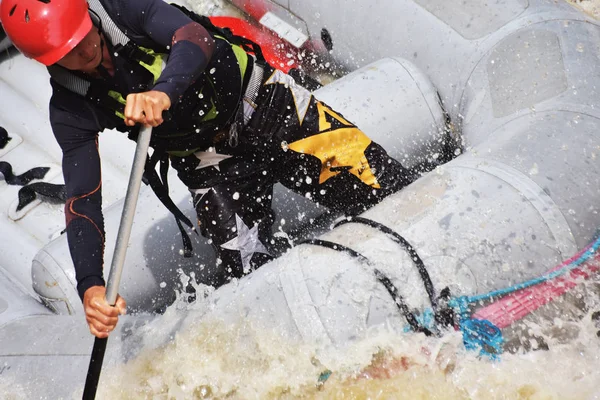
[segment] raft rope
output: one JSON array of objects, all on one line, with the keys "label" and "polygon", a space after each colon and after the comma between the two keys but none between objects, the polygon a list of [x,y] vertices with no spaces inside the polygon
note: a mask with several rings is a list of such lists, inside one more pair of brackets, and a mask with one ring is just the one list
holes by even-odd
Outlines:
[{"label": "raft rope", "polygon": [[457,310],[459,314],[463,319],[466,315],[470,317],[472,305],[478,303],[508,296],[524,289],[530,288],[534,286],[546,283],[574,270],[592,257],[600,247],[600,236],[597,239],[577,254],[564,262],[555,268],[550,272],[540,277],[523,282],[504,289],[497,290],[484,294],[472,296],[462,296],[454,298],[449,301],[449,305]]},{"label": "raft rope", "polygon": [[[441,290],[439,296],[436,297],[433,283],[423,261],[414,248],[406,239],[396,232],[388,227],[378,222],[362,217],[350,217],[339,220],[333,227],[337,227],[349,223],[359,223],[376,229],[384,233],[395,242],[399,244],[408,254],[411,260],[417,269],[422,280],[431,304],[433,317],[437,325],[430,328],[439,332],[439,326],[446,328],[451,326],[455,326],[455,319],[454,310],[446,305],[450,297],[450,291],[447,287]],[[445,303],[442,307],[439,303],[440,299]]]},{"label": "raft rope", "polygon": [[351,217],[349,218],[345,218],[335,223],[334,228],[343,225],[350,223],[360,223],[377,229],[384,233],[394,241],[403,247],[409,255],[416,267],[420,275],[423,282],[431,304],[434,310],[437,308],[438,304],[435,294],[433,284],[424,263],[414,248],[408,241],[396,232],[384,225],[375,221],[361,217]]},{"label": "raft rope", "polygon": [[9,135],[6,129],[0,126],[0,150],[4,149],[6,146],[12,139]]},{"label": "raft rope", "polygon": [[22,187],[18,193],[18,204],[15,211],[20,211],[35,200],[38,199],[54,204],[64,204],[67,199],[66,189],[64,184],[55,184],[44,182],[35,182]]},{"label": "raft rope", "polygon": [[430,330],[420,324],[418,320],[415,316],[409,309],[399,291],[388,277],[374,266],[370,259],[358,252],[346,246],[334,242],[318,239],[305,239],[297,244],[310,244],[323,247],[347,254],[364,264],[373,267],[374,273],[378,281],[383,284],[386,289],[393,299],[398,308],[409,324],[414,331],[423,333],[427,336],[432,336],[433,334]]},{"label": "raft rope", "polygon": [[[575,280],[567,281],[568,277],[562,277],[570,272],[572,278],[580,276],[586,279],[591,275],[583,271],[584,263],[600,257],[598,250],[600,246],[600,236],[578,253],[553,269],[548,273],[540,277],[518,284],[506,289],[494,291],[484,295],[460,297],[454,300],[455,306],[461,312],[468,311],[467,305],[491,299],[495,297],[503,297],[499,300],[478,310],[473,314],[473,318],[486,319],[501,328],[508,326],[522,317],[563,294],[569,289],[576,285]],[[599,270],[598,266],[589,266],[590,273]],[[507,314],[506,310],[511,310]]]},{"label": "raft rope", "polygon": [[[34,180],[43,179],[51,168],[47,167],[35,167],[17,176],[13,171],[13,166],[9,163],[4,161],[0,161],[0,177],[9,185],[22,186],[18,193],[18,203],[16,209],[17,213],[35,200],[39,198],[55,203],[66,203],[66,194],[65,185],[61,184],[55,184],[44,182],[38,182],[30,183]],[[0,127],[0,133],[3,128]]]},{"label": "raft rope", "polygon": [[[521,317],[562,294],[575,285],[565,285],[561,290],[538,292],[544,295],[544,301],[531,300],[531,293],[523,290],[536,286],[549,285],[554,280],[570,272],[575,274],[584,263],[592,258],[600,258],[600,235],[588,246],[572,257],[542,276],[502,289],[474,296],[462,296],[450,298],[448,287],[441,291],[440,296],[436,297],[433,284],[424,263],[412,245],[399,234],[381,223],[362,217],[346,217],[334,224],[334,228],[352,222],[366,225],[381,231],[404,248],[417,268],[432,306],[431,310],[425,310],[420,321],[409,309],[400,293],[388,277],[376,268],[374,268],[376,279],[385,286],[412,329],[417,332],[422,332],[429,336],[440,333],[439,325],[444,327],[453,326],[463,332],[463,340],[467,349],[480,349],[480,354],[496,359],[502,352],[503,340],[501,330],[494,322],[480,318],[487,315],[491,316],[501,308],[509,308],[501,302],[504,300],[520,304],[534,301],[534,305],[527,304],[514,319],[500,326],[504,328]],[[316,239],[308,239],[299,243],[313,244],[346,253],[368,265],[374,266],[368,258],[352,249],[337,243]],[[486,301],[494,301],[493,303],[473,313],[473,305]],[[529,299],[521,299],[518,294],[526,295]],[[444,306],[439,304],[440,299],[445,301]],[[590,277],[581,271],[580,274],[586,277]],[[594,272],[600,268],[593,268]]]},{"label": "raft rope", "polygon": [[19,175],[15,175],[11,164],[4,161],[0,161],[0,177],[3,177],[7,184],[12,185],[24,186],[36,179],[43,179],[47,172],[51,169],[48,167],[36,167],[29,170],[24,173]]}]

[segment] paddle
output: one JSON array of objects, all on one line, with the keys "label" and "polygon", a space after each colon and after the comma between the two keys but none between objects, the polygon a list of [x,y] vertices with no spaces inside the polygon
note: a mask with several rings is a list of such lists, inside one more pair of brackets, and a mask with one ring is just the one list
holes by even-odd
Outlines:
[{"label": "paddle", "polygon": [[[130,236],[137,201],[139,193],[152,131],[152,126],[144,126],[140,130],[125,200],[110,271],[109,277],[106,288],[106,300],[112,307],[116,303],[119,285],[123,269],[126,252]],[[87,375],[82,400],[93,400],[95,397],[108,338],[96,338],[94,343]]]}]

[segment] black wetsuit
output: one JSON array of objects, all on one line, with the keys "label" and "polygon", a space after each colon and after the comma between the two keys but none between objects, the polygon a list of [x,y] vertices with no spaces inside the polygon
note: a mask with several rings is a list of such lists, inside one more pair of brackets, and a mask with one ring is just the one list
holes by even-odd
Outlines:
[{"label": "black wetsuit", "polygon": [[[234,139],[225,134],[245,89],[241,74],[253,71],[253,59],[248,57],[248,65],[243,69],[228,43],[217,39],[210,58],[198,37],[210,37],[208,32],[176,9],[160,0],[102,0],[103,5],[118,26],[139,46],[170,53],[165,69],[152,89],[166,92],[172,102],[172,118],[153,130],[154,138],[198,129],[197,115],[205,113],[206,99],[199,95],[209,74],[221,111],[219,133],[199,131],[203,137],[191,155],[189,146],[183,149],[171,148],[171,162],[182,180],[192,191],[202,234],[211,239],[220,262],[215,266],[219,271],[208,283],[219,285],[242,275],[270,258],[269,251],[264,245],[272,223],[270,206],[273,183],[278,182],[327,206],[355,214],[378,202],[381,198],[409,183],[414,177],[342,116],[317,100],[284,73],[265,66],[258,95],[253,104],[245,104],[249,120]],[[80,297],[91,286],[103,284],[104,227],[101,206],[101,185],[100,162],[97,145],[98,132],[113,128],[126,132],[131,130],[114,113],[52,82],[53,94],[50,104],[50,117],[55,136],[63,151],[63,169],[68,199],[65,209],[69,245],[75,268]],[[102,83],[124,95],[147,90],[146,73],[138,73],[140,66],[122,57],[113,57],[115,74],[101,79]]]}]

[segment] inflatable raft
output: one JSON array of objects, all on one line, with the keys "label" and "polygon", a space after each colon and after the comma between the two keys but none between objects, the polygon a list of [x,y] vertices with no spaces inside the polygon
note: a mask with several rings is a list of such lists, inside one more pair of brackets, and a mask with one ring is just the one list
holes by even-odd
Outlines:
[{"label": "inflatable raft", "polygon": [[[314,92],[316,96],[344,114],[407,166],[421,166],[423,177],[362,215],[365,221],[333,220],[320,208],[278,186],[273,202],[277,215],[274,231],[291,239],[294,248],[245,278],[210,293],[192,318],[218,318],[231,323],[242,320],[270,326],[277,333],[321,346],[342,347],[380,327],[401,333],[411,328],[432,331],[438,328],[428,317],[434,300],[437,308],[462,312],[459,302],[484,296],[506,288],[523,289],[519,284],[544,276],[556,265],[566,273],[594,258],[600,188],[600,121],[597,65],[600,27],[597,22],[563,2],[511,0],[502,4],[474,2],[402,1],[385,5],[387,19],[366,12],[369,2],[346,3],[334,0],[323,3],[292,1],[257,1],[234,2],[268,28],[284,26],[298,30],[290,43],[297,47],[328,48],[334,58],[354,72]],[[20,382],[26,369],[40,377],[40,386],[32,385],[32,395],[64,396],[77,390],[84,378],[92,342],[85,326],[63,227],[62,206],[37,199],[19,209],[19,185],[4,184],[0,187],[3,209],[0,269],[0,377]],[[181,280],[191,276],[201,283],[215,261],[207,242],[196,237],[194,259],[182,258],[177,227],[150,191],[143,187],[120,291],[133,311],[152,312],[169,305]],[[1,122],[11,139],[0,155],[18,175],[37,167],[48,167],[41,181],[60,185],[60,153],[47,122],[49,87],[44,68],[17,55],[0,64]],[[106,256],[110,260],[134,146],[115,131],[101,134],[107,247]],[[109,357],[121,359],[131,356],[136,348],[132,327],[148,318],[134,315],[124,320],[110,342]],[[174,184],[172,198],[191,217],[193,213],[186,189]],[[480,334],[490,326],[488,345],[497,339],[497,325],[466,326],[463,332]],[[69,385],[54,385],[54,372],[69,366]],[[412,249],[426,270],[426,279],[406,248]],[[316,240],[302,242],[302,238],[326,232]],[[584,248],[576,266],[570,259]],[[493,309],[479,315],[492,319]]]}]

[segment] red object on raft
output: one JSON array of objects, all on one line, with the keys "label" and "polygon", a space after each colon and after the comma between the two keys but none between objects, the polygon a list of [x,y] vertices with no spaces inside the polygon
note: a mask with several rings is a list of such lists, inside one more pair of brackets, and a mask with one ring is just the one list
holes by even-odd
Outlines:
[{"label": "red object on raft", "polygon": [[255,25],[243,19],[239,18],[223,16],[212,16],[210,19],[214,25],[223,28],[229,28],[233,34],[246,38],[260,45],[263,54],[266,60],[270,65],[287,73],[292,69],[299,67],[299,51],[293,46],[265,27]]}]

